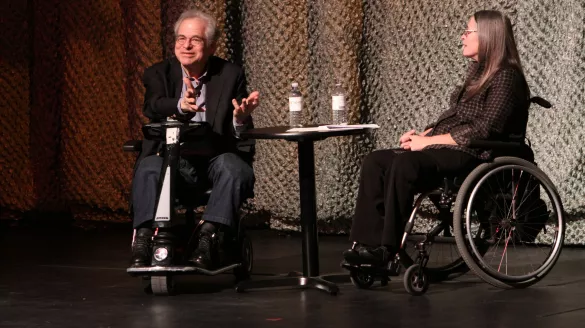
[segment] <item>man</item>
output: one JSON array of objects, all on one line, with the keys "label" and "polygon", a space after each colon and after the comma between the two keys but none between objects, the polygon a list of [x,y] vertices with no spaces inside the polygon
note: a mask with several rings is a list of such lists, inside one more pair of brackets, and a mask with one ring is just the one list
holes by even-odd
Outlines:
[{"label": "man", "polygon": [[[165,60],[146,69],[144,75],[144,83],[146,88],[143,112],[153,123],[171,117],[181,120],[208,122],[211,131],[192,150],[191,155],[181,157],[177,178],[190,185],[207,180],[214,186],[203,217],[205,223],[201,226],[198,246],[190,260],[196,267],[209,268],[211,260],[212,235],[220,228],[235,228],[239,207],[252,193],[254,182],[254,174],[250,164],[243,160],[238,149],[238,136],[240,132],[252,126],[251,112],[258,106],[260,94],[256,91],[247,96],[244,74],[240,67],[213,56],[217,46],[218,33],[214,19],[207,14],[194,10],[188,10],[181,15],[174,26],[175,36],[175,57]],[[158,182],[163,160],[159,155],[163,145],[159,142],[144,139],[142,152],[138,158],[132,188],[135,236],[132,248],[132,266],[150,265],[150,245]]]}]

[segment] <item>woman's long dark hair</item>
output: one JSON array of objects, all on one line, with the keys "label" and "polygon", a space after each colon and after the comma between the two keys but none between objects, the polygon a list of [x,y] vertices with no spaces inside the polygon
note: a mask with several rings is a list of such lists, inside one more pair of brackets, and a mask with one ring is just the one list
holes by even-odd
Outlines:
[{"label": "woman's long dark hair", "polygon": [[[466,99],[469,99],[476,95],[486,86],[487,86],[497,71],[502,68],[509,67],[515,68],[524,78],[523,71],[516,44],[511,23],[507,16],[498,11],[490,10],[477,11],[473,16],[477,24],[478,37],[479,41],[478,58],[479,64],[482,68],[480,75],[475,79],[467,81],[464,89],[467,89]],[[528,85],[524,81],[527,95],[529,95]]]}]

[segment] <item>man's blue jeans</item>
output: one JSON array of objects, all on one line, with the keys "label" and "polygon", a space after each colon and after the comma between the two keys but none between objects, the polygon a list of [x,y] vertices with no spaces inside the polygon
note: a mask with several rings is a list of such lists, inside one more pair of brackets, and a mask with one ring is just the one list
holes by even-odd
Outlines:
[{"label": "man's blue jeans", "polygon": [[[233,153],[224,153],[218,156],[210,158],[206,157],[199,157],[179,158],[179,174],[175,176],[188,186],[200,183],[211,184],[212,191],[203,216],[203,220],[218,223],[232,227],[237,223],[240,206],[248,198],[253,196],[253,190],[255,179],[252,167],[237,155]],[[134,177],[132,187],[133,208],[134,214],[133,225],[135,229],[144,223],[153,219],[156,205],[156,194],[163,163],[163,158],[155,155],[144,158],[139,164]]]}]

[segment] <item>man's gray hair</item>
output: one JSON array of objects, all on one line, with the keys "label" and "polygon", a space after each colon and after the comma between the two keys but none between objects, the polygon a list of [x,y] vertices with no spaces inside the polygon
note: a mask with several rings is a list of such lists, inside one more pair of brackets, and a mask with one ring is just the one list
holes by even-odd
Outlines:
[{"label": "man's gray hair", "polygon": [[199,10],[195,9],[191,9],[182,13],[176,22],[174,26],[174,30],[175,38],[178,34],[178,30],[181,23],[186,19],[200,19],[206,22],[206,30],[205,32],[207,40],[210,44],[216,42],[219,38],[219,32],[217,29],[217,24],[214,18],[208,14]]}]

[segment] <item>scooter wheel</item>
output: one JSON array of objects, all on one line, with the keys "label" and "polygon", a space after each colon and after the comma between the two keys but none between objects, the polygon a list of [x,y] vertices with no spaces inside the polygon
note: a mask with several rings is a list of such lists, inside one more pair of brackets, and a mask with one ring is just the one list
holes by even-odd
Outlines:
[{"label": "scooter wheel", "polygon": [[414,264],[407,269],[404,276],[404,286],[407,292],[412,295],[416,296],[420,296],[426,293],[429,287],[430,282],[429,278],[424,269],[421,269],[419,264]]},{"label": "scooter wheel", "polygon": [[373,276],[364,272],[360,270],[352,270],[350,274],[350,279],[353,285],[361,289],[369,289],[373,284],[375,280]]},{"label": "scooter wheel", "polygon": [[150,278],[151,284],[151,288],[154,295],[159,296],[168,296],[174,294],[174,281],[172,275],[165,275],[163,276],[153,276]]},{"label": "scooter wheel", "polygon": [[141,281],[143,290],[147,295],[153,294],[152,286],[151,285],[151,281],[150,277],[146,276],[147,277],[141,277]]}]

